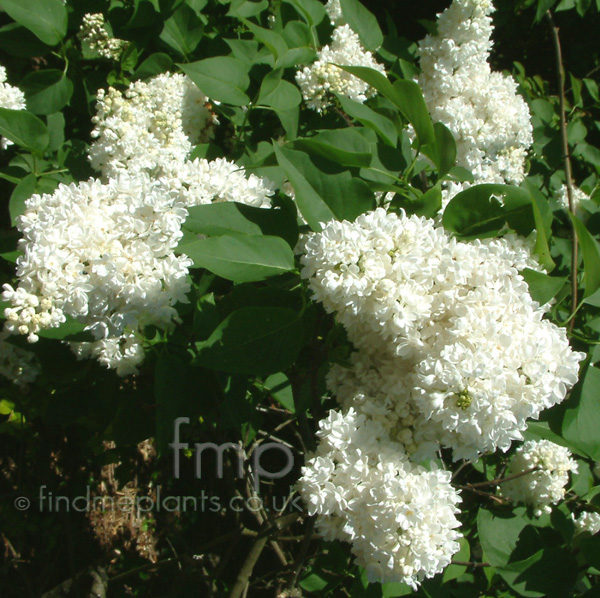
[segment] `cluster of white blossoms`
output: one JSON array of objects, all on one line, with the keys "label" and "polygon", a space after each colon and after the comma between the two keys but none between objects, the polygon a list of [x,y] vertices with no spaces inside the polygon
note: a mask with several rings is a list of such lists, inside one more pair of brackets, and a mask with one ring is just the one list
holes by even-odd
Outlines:
[{"label": "cluster of white blossoms", "polygon": [[24,349],[16,346],[6,341],[7,333],[0,333],[0,375],[8,379],[18,386],[25,387],[36,379],[41,370],[39,362],[33,352]]},{"label": "cluster of white blossoms", "polygon": [[459,242],[426,218],[385,213],[382,209],[359,216],[355,222],[331,222],[305,240],[302,276],[307,279],[315,299],[343,325],[356,349],[351,368],[334,367],[329,376],[329,386],[345,409],[351,407],[377,421],[418,460],[432,455],[440,444],[453,449],[454,459],[470,459],[497,449],[507,450],[514,439],[521,439],[528,418],[537,418],[541,411],[562,401],[568,389],[577,382],[578,364],[585,356],[570,349],[565,330],[542,318],[545,310],[532,300],[519,270],[532,263],[526,246],[515,238]]},{"label": "cluster of white blossoms", "polygon": [[[510,77],[491,70],[488,60],[492,45],[491,36],[493,29],[491,14],[494,9],[491,0],[454,0],[450,7],[438,16],[436,35],[427,35],[419,44],[421,71],[419,81],[424,97],[433,119],[446,125],[453,133],[457,142],[457,164],[473,171],[476,183],[518,183],[523,180],[526,154],[533,141],[529,110],[523,98],[517,94],[517,83]],[[461,189],[456,188],[445,196],[446,202]]]},{"label": "cluster of white blossoms", "polygon": [[320,112],[331,105],[331,93],[336,93],[362,103],[376,94],[375,90],[362,80],[335,66],[337,64],[347,66],[362,66],[374,69],[385,75],[385,68],[375,60],[371,52],[364,49],[360,42],[359,37],[348,25],[344,24],[335,28],[333,32],[331,45],[324,46],[318,53],[317,60],[311,65],[296,73],[296,80],[308,107]]},{"label": "cluster of white blossoms", "polygon": [[505,482],[502,486],[502,494],[516,502],[521,502],[532,507],[536,516],[551,512],[551,505],[556,504],[564,498],[565,488],[569,481],[569,472],[576,473],[578,469],[578,465],[567,448],[558,445],[546,439],[534,441],[528,441],[518,448],[512,458],[507,471],[507,476],[525,474]]},{"label": "cluster of white blossoms", "polygon": [[78,37],[83,45],[91,52],[95,53],[104,58],[111,60],[118,60],[128,43],[124,40],[113,38],[106,29],[106,25],[104,17],[102,13],[86,13],[84,17],[78,33]]},{"label": "cluster of white blossoms", "polygon": [[332,25],[343,25],[344,23],[343,15],[340,0],[328,0],[325,6],[326,11]]},{"label": "cluster of white blossoms", "polygon": [[74,343],[73,347],[80,356],[91,355],[121,375],[133,373],[144,357],[141,331],[149,324],[168,330],[177,319],[176,303],[185,302],[190,286],[187,276],[192,261],[184,255],[175,256],[174,250],[182,236],[181,227],[187,216],[187,207],[218,201],[235,201],[259,207],[269,205],[268,196],[273,192],[259,177],[246,178],[236,165],[225,160],[197,160],[179,165],[176,176],[154,177],[145,172],[125,172],[105,183],[95,180],[59,186],[53,194],[33,195],[26,203],[26,212],[17,219],[17,226],[23,235],[19,247],[24,254],[17,259],[18,288],[4,285],[3,299],[13,304],[5,310],[7,331],[27,335],[30,342],[35,342],[40,329],[59,326],[69,316],[85,324],[97,341],[93,343]]},{"label": "cluster of white blossoms", "polygon": [[317,530],[327,540],[350,541],[357,563],[365,568],[370,581],[408,583],[415,589],[419,582],[440,572],[450,563],[452,555],[458,551],[459,523],[456,517],[460,497],[450,483],[450,473],[436,469],[429,471],[409,461],[401,444],[390,440],[385,429],[377,423],[351,409],[344,414],[332,410],[320,424],[318,435],[320,441],[316,452],[308,457],[299,486],[309,513],[317,516]]},{"label": "cluster of white blossoms", "polygon": [[194,145],[208,140],[217,121],[210,108],[209,100],[186,75],[165,73],[147,81],[138,81],[132,84],[124,94],[115,89],[99,90],[97,98],[97,113],[93,120],[95,126],[91,136],[96,139],[90,149],[90,159],[93,167],[109,179],[125,171],[132,173],[146,171],[154,175],[161,175],[174,165],[183,163]]},{"label": "cluster of white blossoms", "polygon": [[594,535],[600,532],[600,513],[584,511],[578,517],[572,516],[575,527],[575,533],[578,534],[588,533]]},{"label": "cluster of white blossoms", "polygon": [[[18,88],[7,83],[7,75],[5,67],[0,66],[0,107],[13,110],[24,110],[26,107],[26,103],[24,93]],[[4,138],[0,138],[0,147],[5,150],[7,146],[14,144],[13,142]]]}]

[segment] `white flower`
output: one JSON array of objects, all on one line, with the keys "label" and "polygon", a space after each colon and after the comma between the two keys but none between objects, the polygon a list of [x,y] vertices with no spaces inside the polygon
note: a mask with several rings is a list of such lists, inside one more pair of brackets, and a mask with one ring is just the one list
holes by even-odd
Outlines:
[{"label": "white flower", "polygon": [[343,25],[344,22],[340,0],[328,0],[327,4],[325,5],[325,9],[330,19],[332,25]]},{"label": "white flower", "polygon": [[140,334],[148,324],[167,330],[178,320],[175,304],[185,302],[190,286],[187,274],[192,261],[184,255],[175,256],[174,250],[182,236],[181,226],[188,214],[187,207],[218,201],[234,201],[267,207],[270,188],[263,180],[253,175],[246,179],[243,169],[225,160],[196,160],[175,167],[172,176],[152,177],[147,172],[123,173],[105,183],[92,179],[78,184],[60,185],[53,194],[34,195],[26,201],[26,212],[18,218],[17,225],[23,236],[19,245],[24,254],[17,259],[18,288],[4,285],[3,299],[12,305],[5,310],[7,331],[14,334],[27,334],[29,342],[36,342],[40,329],[59,326],[69,316],[85,324],[97,341],[92,344],[74,342],[73,347],[79,356],[91,355],[123,375],[135,372],[144,355]]},{"label": "white flower", "polygon": [[572,516],[575,526],[575,533],[578,534],[587,533],[594,535],[600,531],[600,513],[594,512],[586,512],[581,513],[578,517]]},{"label": "white flower", "polygon": [[302,276],[308,280],[315,299],[344,326],[357,351],[351,369],[334,367],[329,377],[329,386],[344,407],[352,407],[378,421],[418,459],[431,455],[439,444],[453,449],[454,459],[470,459],[498,448],[506,451],[513,440],[520,439],[528,418],[537,418],[542,410],[561,402],[578,377],[578,364],[585,355],[571,351],[565,331],[543,318],[545,309],[532,300],[519,270],[531,264],[532,258],[525,244],[514,237],[465,243],[452,238],[430,220],[413,216],[389,214],[382,209],[358,216],[355,222],[327,222],[322,232],[310,234],[304,239]]},{"label": "white flower", "polygon": [[[419,44],[421,71],[419,82],[433,119],[446,125],[454,134],[457,144],[457,164],[472,170],[476,183],[518,183],[523,180],[526,154],[533,141],[529,110],[524,100],[517,93],[517,84],[511,77],[492,71],[488,62],[491,46],[492,21],[490,15],[494,9],[491,0],[454,0],[450,7],[439,15],[437,23],[438,35],[428,35]],[[454,193],[445,193],[444,205],[461,189],[454,189]]]},{"label": "white flower", "polygon": [[333,32],[331,45],[325,46],[319,51],[317,59],[313,64],[296,73],[296,80],[309,107],[320,112],[331,104],[330,93],[337,93],[362,103],[376,94],[375,90],[362,80],[335,66],[337,64],[347,66],[362,66],[372,68],[385,75],[385,68],[375,61],[371,52],[364,49],[361,44],[358,35],[347,25],[343,25],[336,28]]},{"label": "white flower", "polygon": [[106,28],[104,17],[102,13],[85,14],[77,36],[81,41],[83,46],[86,46],[91,52],[95,53],[104,58],[117,61],[129,42],[111,37]]},{"label": "white flower", "polygon": [[[19,89],[7,83],[7,75],[5,67],[0,66],[0,107],[15,110],[24,110],[26,107],[26,103],[24,93]],[[3,149],[13,144],[13,142],[4,138],[0,138],[0,146]]]},{"label": "white flower", "polygon": [[422,580],[436,575],[450,563],[452,555],[459,549],[457,528],[460,524],[456,517],[459,495],[450,483],[450,473],[435,469],[429,471],[409,461],[401,445],[390,440],[382,426],[351,409],[344,414],[332,410],[327,418],[320,422],[319,443],[315,454],[309,456],[298,484],[309,513],[317,516],[317,530],[327,540],[337,539],[351,543],[357,564],[365,568],[370,581],[409,583],[415,589]]},{"label": "white flower", "polygon": [[522,502],[533,507],[535,516],[551,512],[551,506],[563,499],[565,494],[565,487],[569,481],[569,472],[576,473],[578,469],[578,465],[572,458],[569,450],[548,440],[543,439],[536,441],[528,441],[516,450],[507,471],[507,476],[523,473],[537,467],[536,471],[531,472],[504,483],[502,487],[502,493],[509,498],[516,502]]},{"label": "white flower", "polygon": [[210,109],[208,99],[186,75],[166,73],[158,76],[147,82],[139,81],[132,84],[124,94],[110,87],[107,93],[102,89],[98,91],[97,113],[93,120],[95,126],[91,136],[97,139],[90,148],[90,159],[93,167],[101,172],[105,178],[111,178],[126,170],[132,173],[146,171],[156,176],[162,175],[175,163],[184,161],[194,145],[208,140],[217,121]]}]

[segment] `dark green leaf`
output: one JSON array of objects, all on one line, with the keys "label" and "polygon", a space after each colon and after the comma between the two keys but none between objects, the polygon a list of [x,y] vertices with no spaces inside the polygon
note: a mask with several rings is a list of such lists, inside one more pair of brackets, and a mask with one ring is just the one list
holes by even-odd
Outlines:
[{"label": "dark green leaf", "polygon": [[70,316],[66,316],[66,321],[56,328],[49,328],[41,330],[37,333],[40,338],[55,339],[73,342],[93,341],[94,338],[91,332],[85,330],[86,325],[79,322]]},{"label": "dark green leaf", "polygon": [[426,104],[419,86],[414,81],[402,80],[396,81],[393,85],[382,73],[367,67],[337,65],[342,69],[358,77],[366,82],[394,104],[414,127],[420,145],[433,144],[436,138],[433,125]]},{"label": "dark green leaf", "polygon": [[186,5],[181,5],[175,12],[165,23],[159,38],[170,47],[183,56],[188,57],[195,50],[203,36],[203,26],[193,10]]},{"label": "dark green leaf", "polygon": [[21,180],[12,192],[9,202],[9,210],[12,226],[16,226],[16,218],[24,213],[25,209],[25,201],[35,193],[37,182],[37,177],[33,174],[29,174]]},{"label": "dark green leaf", "polygon": [[270,107],[277,111],[287,111],[296,107],[301,103],[302,99],[301,93],[296,86],[289,82],[281,79],[282,69],[277,69],[268,73],[263,80],[261,86],[257,103]]},{"label": "dark green leaf", "polygon": [[330,220],[335,219],[335,215],[331,209],[294,165],[299,152],[295,152],[281,148],[277,144],[273,144],[273,148],[279,164],[282,168],[293,187],[295,192],[295,198],[299,209],[311,228],[315,231],[320,231],[322,228],[321,224]]},{"label": "dark green leaf", "polygon": [[566,408],[563,419],[562,428],[562,436],[575,448],[588,455],[595,460],[600,460],[600,436],[597,432],[600,428],[600,411],[598,407],[598,388],[600,388],[600,370],[590,365],[582,375],[582,377],[565,404]]},{"label": "dark green leaf", "polygon": [[552,277],[546,274],[527,268],[521,272],[528,285],[530,294],[534,300],[543,305],[549,302],[564,286],[568,279],[565,277]]},{"label": "dark green leaf", "polygon": [[271,375],[265,380],[264,385],[275,399],[286,409],[292,413],[295,413],[295,407],[293,394],[291,384],[286,375],[280,372]]},{"label": "dark green leaf", "polygon": [[189,256],[194,262],[194,267],[200,267],[205,268],[223,278],[237,282],[245,282],[258,281],[287,272],[294,269],[294,256],[290,247],[282,238],[274,236],[258,236],[235,234],[203,239],[179,247],[179,251]]},{"label": "dark green leaf", "polygon": [[367,140],[357,131],[351,128],[327,130],[318,132],[314,137],[299,139],[295,141],[294,146],[303,149],[344,166],[357,167],[368,167],[371,162],[371,147]]},{"label": "dark green leaf", "polygon": [[177,65],[195,82],[205,95],[215,100],[234,105],[242,106],[249,104],[249,99],[245,92],[250,82],[246,65],[242,61],[230,56],[219,56],[188,64]]},{"label": "dark green leaf", "polygon": [[381,138],[384,142],[393,147],[396,147],[398,142],[398,134],[395,125],[390,119],[383,115],[376,112],[364,104],[357,102],[339,94],[335,94],[340,104],[342,109],[347,115],[361,123],[363,125],[375,131]]},{"label": "dark green leaf", "polygon": [[344,21],[349,25],[352,30],[358,34],[363,45],[367,50],[376,51],[383,43],[383,35],[375,16],[357,0],[340,0],[341,7]]},{"label": "dark green leaf", "polygon": [[67,33],[67,12],[65,4],[60,0],[0,0],[0,6],[16,21],[34,33],[41,41],[50,46],[56,46]]},{"label": "dark green leaf", "polygon": [[73,92],[73,84],[70,79],[66,77],[62,71],[54,69],[42,70],[31,72],[21,81],[20,86],[26,97],[27,109],[36,114],[48,115],[59,111],[68,104]]},{"label": "dark green leaf", "polygon": [[0,107],[0,135],[4,136],[18,145],[35,153],[41,154],[46,148],[49,142],[49,135],[46,125],[38,118],[29,112],[22,110],[11,110]]},{"label": "dark green leaf", "polygon": [[235,374],[260,375],[267,375],[286,370],[293,364],[303,343],[303,329],[302,320],[295,311],[285,308],[263,307],[247,307],[233,312],[220,324],[207,341],[197,344],[198,353],[195,363],[204,367]]},{"label": "dark green leaf", "polygon": [[528,234],[533,229],[534,221],[531,195],[526,190],[507,185],[493,184],[484,184],[471,187],[457,194],[448,204],[443,214],[443,224],[446,229],[454,233],[460,238],[465,239],[490,237],[494,236],[508,225],[519,233]]},{"label": "dark green leaf", "polygon": [[439,177],[442,177],[450,171],[454,165],[456,160],[456,144],[453,136],[451,132],[446,126],[441,123],[435,123],[434,127],[435,139],[435,143],[423,146],[422,150],[424,154],[431,158],[437,168]]},{"label": "dark green leaf", "polygon": [[173,61],[170,56],[164,53],[154,53],[141,63],[141,64],[136,70],[133,75],[133,79],[147,79],[168,71],[173,64]]},{"label": "dark green leaf", "polygon": [[233,202],[219,202],[210,204],[195,206],[188,209],[189,214],[182,228],[196,233],[214,236],[240,233],[248,235],[270,235],[283,237],[292,247],[296,244],[298,236],[298,228],[294,214],[288,209],[264,209]]},{"label": "dark green leaf", "polygon": [[579,243],[582,249],[585,270],[583,279],[585,288],[583,297],[586,298],[594,294],[600,287],[600,251],[597,242],[577,216],[570,213],[569,214],[576,232]]}]

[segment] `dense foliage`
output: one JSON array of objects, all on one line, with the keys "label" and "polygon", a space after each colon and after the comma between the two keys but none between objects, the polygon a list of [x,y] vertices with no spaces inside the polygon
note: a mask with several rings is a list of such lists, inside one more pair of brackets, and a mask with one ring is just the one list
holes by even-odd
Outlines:
[{"label": "dense foliage", "polygon": [[0,235],[3,325],[0,334],[0,520],[2,596],[215,597],[272,596],[593,598],[600,595],[600,177],[600,49],[594,37],[600,23],[600,0],[457,0],[433,4],[298,0],[0,0],[0,183],[6,199]]}]

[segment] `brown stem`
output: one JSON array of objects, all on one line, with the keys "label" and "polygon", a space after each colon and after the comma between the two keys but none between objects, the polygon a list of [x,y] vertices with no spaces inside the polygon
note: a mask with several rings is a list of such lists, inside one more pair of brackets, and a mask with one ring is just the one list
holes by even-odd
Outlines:
[{"label": "brown stem", "polygon": [[489,486],[496,486],[508,481],[510,481],[537,471],[539,468],[536,466],[515,474],[505,477],[483,482],[480,482],[472,484],[467,484],[471,488],[479,488]]},{"label": "brown stem", "polygon": [[[556,67],[557,71],[559,96],[560,120],[560,127],[562,146],[563,159],[569,209],[570,213],[574,215],[574,199],[571,166],[567,132],[565,101],[565,74],[563,62],[562,52],[558,28],[555,23],[551,12],[547,11],[546,16],[551,30],[555,52]],[[575,318],[573,317],[577,309],[578,297],[578,288],[577,284],[578,272],[578,241],[576,231],[574,225],[572,225],[572,258],[571,262],[572,270],[571,287],[572,291],[571,314],[571,318],[568,324],[569,331],[573,330]]]},{"label": "brown stem", "polygon": [[491,567],[490,563],[484,562],[478,563],[480,562],[461,561],[457,561],[453,560],[452,559],[451,564],[461,566],[478,568],[485,567]]},{"label": "brown stem", "polygon": [[288,582],[287,587],[288,592],[295,589],[301,573],[307,556],[310,543],[312,541],[315,523],[315,518],[311,517],[307,523],[304,536],[298,556],[294,564],[294,571]]},{"label": "brown stem", "polygon": [[244,563],[239,573],[235,583],[230,593],[228,598],[241,598],[246,590],[246,588],[255,566],[265,546],[269,539],[268,535],[266,535],[257,539],[252,546]]}]

